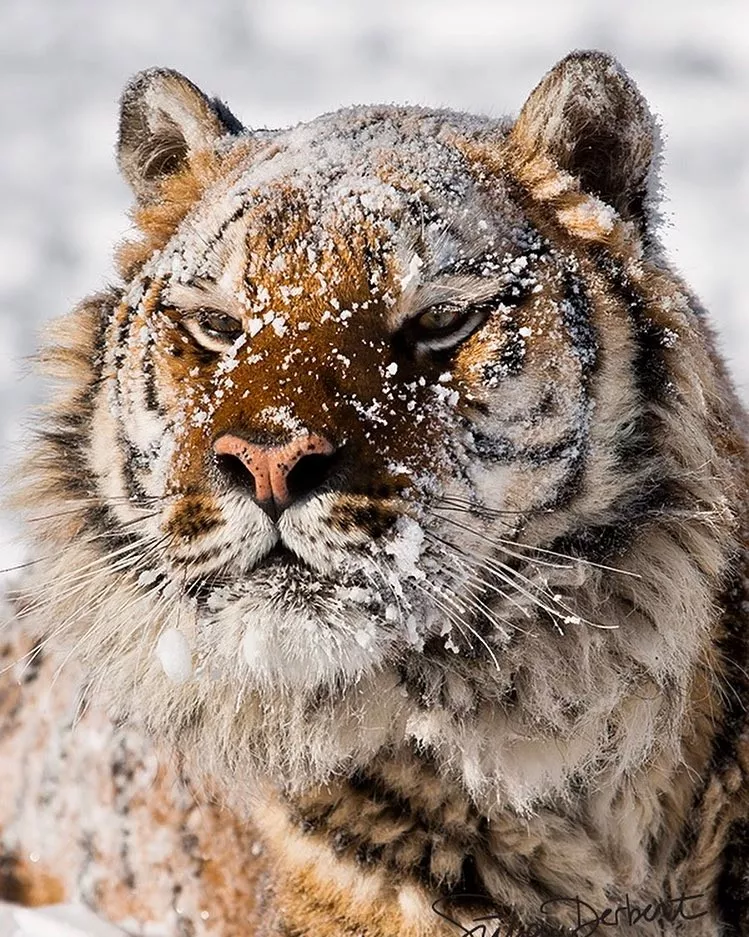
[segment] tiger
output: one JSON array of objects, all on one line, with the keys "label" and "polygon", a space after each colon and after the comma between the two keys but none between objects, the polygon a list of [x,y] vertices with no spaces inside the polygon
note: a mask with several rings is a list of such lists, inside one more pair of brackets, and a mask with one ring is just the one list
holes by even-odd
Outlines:
[{"label": "tiger", "polygon": [[393,104],[345,108],[286,130],[253,129],[175,70],[153,67],[133,77],[122,95],[116,160],[134,198],[133,230],[115,252],[119,280],[49,327],[39,362],[57,388],[29,436],[14,503],[26,513],[33,560],[6,595],[0,661],[0,898],[30,906],[79,901],[128,934],[170,937],[559,937],[564,934],[749,936],[749,783],[746,420],[704,309],[672,267],[659,240],[660,126],[627,71],[608,53],[578,50],[551,68],[513,120]]}]

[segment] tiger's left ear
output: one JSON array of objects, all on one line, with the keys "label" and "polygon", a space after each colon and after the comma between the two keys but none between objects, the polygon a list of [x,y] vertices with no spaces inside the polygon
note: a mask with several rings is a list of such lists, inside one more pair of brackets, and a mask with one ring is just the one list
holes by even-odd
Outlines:
[{"label": "tiger's left ear", "polygon": [[511,131],[510,139],[523,162],[541,155],[550,156],[559,167],[579,179],[582,190],[597,196],[617,211],[623,219],[635,221],[641,229],[646,225],[648,187],[658,146],[657,124],[639,90],[616,60],[600,51],[573,52],[556,65],[542,80],[529,97]]},{"label": "tiger's left ear", "polygon": [[124,89],[121,100],[117,154],[120,170],[141,204],[147,204],[159,195],[161,181],[187,168],[197,154],[212,150],[219,139],[228,135],[240,133],[244,128],[222,102],[207,97],[202,91],[179,72],[165,68],[152,68],[138,73]]}]

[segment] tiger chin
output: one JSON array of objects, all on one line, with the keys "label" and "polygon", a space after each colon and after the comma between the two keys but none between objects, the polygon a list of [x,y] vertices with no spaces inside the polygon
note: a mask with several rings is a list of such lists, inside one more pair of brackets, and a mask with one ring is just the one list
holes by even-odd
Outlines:
[{"label": "tiger chin", "polygon": [[17,501],[29,512],[35,562],[9,598],[0,705],[0,896],[27,903],[80,899],[133,934],[417,937],[488,926],[501,935],[558,935],[597,925],[611,934],[749,935],[749,847],[745,545],[747,464],[745,420],[699,304],[665,260],[657,238],[658,125],[619,63],[599,52],[575,52],[547,73],[514,121],[394,105],[344,109],[286,131],[248,129],[223,105],[168,68],[146,70],[130,81],[121,100],[118,163],[135,199],[133,236],[116,251],[121,280],[54,325],[40,359],[60,385],[30,444]]}]

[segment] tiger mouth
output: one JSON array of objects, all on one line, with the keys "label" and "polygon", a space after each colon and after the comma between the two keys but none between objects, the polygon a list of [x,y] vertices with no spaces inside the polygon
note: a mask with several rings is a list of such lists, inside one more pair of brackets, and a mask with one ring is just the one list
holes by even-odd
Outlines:
[{"label": "tiger mouth", "polygon": [[199,606],[207,605],[216,591],[230,587],[231,582],[235,587],[251,582],[256,573],[267,573],[284,575],[301,574],[314,575],[314,569],[300,557],[282,543],[278,543],[248,570],[239,577],[235,575],[229,575],[227,571],[215,571],[195,578],[185,583],[185,593],[197,601]]},{"label": "tiger mouth", "polygon": [[311,568],[303,559],[283,544],[279,542],[260,560],[254,566],[252,572],[262,569],[267,569],[271,568],[276,569],[293,568],[310,570]]}]

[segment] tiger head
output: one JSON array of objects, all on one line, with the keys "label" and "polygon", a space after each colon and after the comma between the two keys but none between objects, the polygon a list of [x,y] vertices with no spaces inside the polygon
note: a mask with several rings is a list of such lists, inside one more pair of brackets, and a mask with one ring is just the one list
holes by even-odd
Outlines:
[{"label": "tiger head", "polygon": [[[122,285],[82,305],[64,325],[46,357],[71,377],[32,462],[32,498],[66,506],[45,535],[62,549],[46,565],[46,595],[63,623],[60,635],[109,699],[218,770],[271,772],[292,785],[367,758],[384,745],[409,743],[431,751],[477,792],[488,788],[520,805],[596,767],[605,748],[619,771],[674,736],[711,604],[710,576],[716,576],[731,533],[713,520],[726,514],[724,459],[710,441],[702,385],[714,379],[709,354],[681,286],[664,267],[652,232],[655,123],[635,86],[616,63],[600,53],[576,53],[561,62],[536,88],[515,122],[412,107],[352,107],[285,131],[251,130],[176,72],[157,68],[137,75],[123,94],[118,153],[121,171],[134,192],[136,236],[119,250]],[[689,542],[705,561],[694,562],[669,526],[698,500],[712,520],[692,521]],[[679,686],[667,705],[658,689]]]}]

